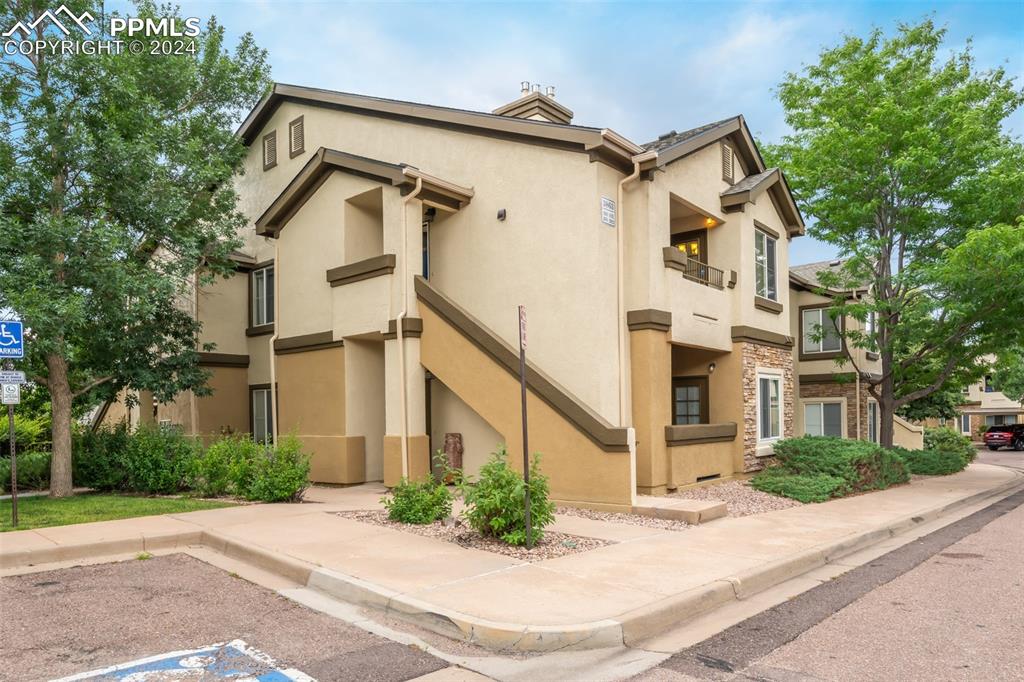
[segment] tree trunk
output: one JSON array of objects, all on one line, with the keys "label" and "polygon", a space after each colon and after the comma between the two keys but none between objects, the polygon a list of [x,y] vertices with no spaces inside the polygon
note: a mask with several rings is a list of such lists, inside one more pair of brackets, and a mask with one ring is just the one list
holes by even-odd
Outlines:
[{"label": "tree trunk", "polygon": [[892,373],[892,368],[894,360],[892,352],[887,349],[881,353],[883,380],[879,386],[878,397],[878,417],[879,421],[878,428],[879,443],[882,447],[889,448],[893,447],[893,437],[895,405],[894,384]]},{"label": "tree trunk", "polygon": [[72,394],[69,382],[66,362],[64,358],[54,353],[46,357],[48,369],[48,383],[51,401],[52,431],[52,447],[50,496],[56,498],[69,496],[73,494],[71,420],[72,416]]}]

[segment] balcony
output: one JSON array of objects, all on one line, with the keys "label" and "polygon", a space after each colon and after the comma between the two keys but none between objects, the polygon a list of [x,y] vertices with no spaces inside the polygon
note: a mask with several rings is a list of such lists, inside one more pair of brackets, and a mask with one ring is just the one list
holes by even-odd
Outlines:
[{"label": "balcony", "polygon": [[736,285],[735,271],[730,271],[730,279],[726,283],[724,271],[688,256],[677,248],[672,246],[663,248],[664,263],[666,267],[680,271],[685,278],[703,285],[721,289],[727,285],[731,288]]}]

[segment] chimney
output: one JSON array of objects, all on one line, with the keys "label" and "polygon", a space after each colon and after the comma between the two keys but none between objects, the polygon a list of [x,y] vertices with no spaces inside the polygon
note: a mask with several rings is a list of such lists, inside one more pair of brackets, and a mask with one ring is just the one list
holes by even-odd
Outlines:
[{"label": "chimney", "polygon": [[559,103],[555,102],[555,87],[550,85],[545,88],[543,93],[541,84],[523,80],[520,85],[520,98],[493,111],[494,114],[532,120],[542,121],[561,124],[569,124],[573,116],[573,112]]}]

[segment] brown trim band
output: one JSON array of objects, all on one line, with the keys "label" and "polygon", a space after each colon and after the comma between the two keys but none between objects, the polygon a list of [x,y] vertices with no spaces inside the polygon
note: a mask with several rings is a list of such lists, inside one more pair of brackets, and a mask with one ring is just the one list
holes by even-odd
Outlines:
[{"label": "brown trim band", "polygon": [[[421,338],[423,326],[421,318],[414,318],[408,317],[403,319],[403,338]],[[397,319],[391,319],[388,323],[388,331],[382,335],[385,340],[392,340],[397,339]]]},{"label": "brown trim band", "polygon": [[745,325],[740,325],[731,327],[731,336],[733,342],[745,342],[754,343],[771,346],[787,350],[791,349],[795,342],[791,337]]},{"label": "brown trim band", "polygon": [[244,368],[249,366],[251,357],[247,354],[233,354],[210,352],[199,352],[199,366],[222,367],[237,367]]},{"label": "brown trim band", "polygon": [[627,326],[630,331],[647,330],[653,330],[666,332],[671,330],[672,324],[672,316],[671,312],[655,309],[640,309],[627,312]]},{"label": "brown trim band", "polygon": [[254,337],[268,335],[274,333],[274,326],[273,322],[268,324],[249,327],[246,330],[246,337]]},{"label": "brown trim band", "polygon": [[358,281],[392,274],[396,266],[396,254],[385,254],[380,256],[375,256],[350,264],[333,268],[326,271],[326,280],[333,288]]},{"label": "brown trim band", "polygon": [[855,374],[852,372],[836,372],[838,373],[816,374],[802,374],[798,376],[798,380],[801,385],[841,383],[848,383],[855,380]]},{"label": "brown trim band", "polygon": [[332,330],[297,336],[276,339],[274,343],[274,350],[276,355],[304,352],[344,346],[343,340],[334,341]]},{"label": "brown trim band", "polygon": [[760,296],[755,295],[754,302],[755,308],[774,314],[781,314],[784,309],[783,304]]},{"label": "brown trim band", "polygon": [[[558,413],[605,452],[629,452],[627,429],[612,426],[599,415],[593,412],[578,399],[528,361],[527,366],[527,383],[531,391]],[[419,300],[441,317],[467,339],[512,375],[518,377],[519,371],[519,357],[516,351],[464,310],[433,287],[427,280],[418,275],[415,279],[415,290]]]},{"label": "brown trim band", "polygon": [[777,240],[781,239],[781,234],[777,231],[769,227],[763,223],[755,219],[753,222],[756,229],[760,230],[770,236]]},{"label": "brown trim band", "polygon": [[730,442],[735,440],[737,433],[737,424],[733,422],[712,424],[665,425],[665,439],[668,446],[681,446],[717,442]]}]

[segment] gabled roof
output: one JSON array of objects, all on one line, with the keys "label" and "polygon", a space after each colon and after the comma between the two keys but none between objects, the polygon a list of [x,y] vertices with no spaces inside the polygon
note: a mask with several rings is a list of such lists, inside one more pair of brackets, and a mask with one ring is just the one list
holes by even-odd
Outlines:
[{"label": "gabled roof", "polygon": [[720,194],[723,211],[740,210],[745,203],[754,201],[767,190],[785,223],[789,234],[803,234],[804,226],[802,218],[790,192],[784,176],[779,168],[771,168],[759,173],[748,175]]},{"label": "gabled roof", "polygon": [[657,140],[646,144],[644,148],[658,150],[658,167],[664,166],[687,156],[711,144],[728,137],[733,141],[735,152],[741,157],[750,173],[759,173],[767,169],[742,114],[678,133],[663,136]]},{"label": "gabled roof", "polygon": [[646,143],[642,145],[645,149],[659,151],[665,150],[682,143],[704,133],[708,132],[725,125],[737,119],[739,117],[733,117],[725,119],[693,128],[682,132],[670,131],[669,133],[662,135],[656,140]]},{"label": "gabled roof", "polygon": [[317,151],[259,218],[255,222],[256,234],[276,237],[287,222],[324,182],[330,174],[337,171],[349,173],[380,182],[386,185],[411,189],[418,180],[422,181],[420,197],[424,204],[449,211],[456,211],[468,204],[474,194],[473,190],[435,177],[406,164],[396,164],[320,147]]},{"label": "gabled roof", "polygon": [[620,166],[632,168],[631,157],[645,150],[611,130],[550,122],[355,94],[309,87],[275,83],[270,91],[252,110],[238,129],[237,134],[246,145],[251,144],[265,124],[282,102],[291,101],[313,106],[351,111],[387,118],[407,120],[420,124],[468,130],[472,132],[522,141],[557,145],[580,152],[592,152],[602,159]]},{"label": "gabled roof", "polygon": [[827,260],[805,264],[790,266],[789,275],[791,285],[797,288],[817,293],[821,289],[826,295],[835,296],[848,296],[855,293],[863,294],[867,292],[868,284],[843,290],[837,290],[823,286],[819,278],[819,273],[826,271],[837,271],[847,262],[840,259]]}]

